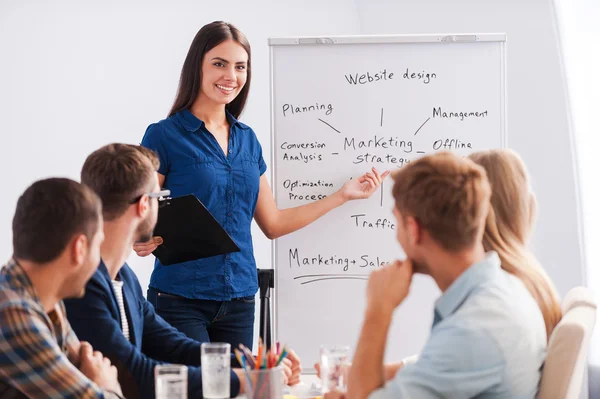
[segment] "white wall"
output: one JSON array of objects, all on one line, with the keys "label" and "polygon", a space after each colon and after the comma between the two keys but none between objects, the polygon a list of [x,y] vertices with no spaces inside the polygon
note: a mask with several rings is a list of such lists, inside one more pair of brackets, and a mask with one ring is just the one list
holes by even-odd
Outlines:
[{"label": "white wall", "polygon": [[[570,100],[576,137],[576,147],[579,159],[585,238],[585,254],[587,266],[588,285],[595,291],[596,299],[600,304],[600,256],[596,250],[600,237],[600,186],[597,173],[600,169],[600,159],[596,151],[600,146],[600,121],[597,117],[597,111],[600,107],[600,49],[599,45],[600,41],[600,3],[595,0],[557,0],[559,20]],[[591,344],[590,362],[593,366],[590,371],[590,397],[600,397],[600,329],[597,325]]]}]

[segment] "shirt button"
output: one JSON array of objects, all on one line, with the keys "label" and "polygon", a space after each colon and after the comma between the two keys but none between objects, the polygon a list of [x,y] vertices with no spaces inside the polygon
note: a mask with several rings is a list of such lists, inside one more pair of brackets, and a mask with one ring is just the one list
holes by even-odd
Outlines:
[{"label": "shirt button", "polygon": [[226,275],[225,278],[225,280],[229,280],[230,279],[228,275]]},{"label": "shirt button", "polygon": [[228,194],[231,195],[233,194],[233,192],[230,188],[230,190],[228,190]]},{"label": "shirt button", "polygon": [[232,171],[232,168],[231,167],[227,167],[227,171],[230,172]]},{"label": "shirt button", "polygon": [[228,151],[229,154],[232,154],[232,150],[230,148]]},{"label": "shirt button", "polygon": [[226,254],[225,257],[225,259],[230,259],[230,255],[228,254]]},{"label": "shirt button", "polygon": [[228,212],[227,214],[228,216],[232,216],[232,212]]}]

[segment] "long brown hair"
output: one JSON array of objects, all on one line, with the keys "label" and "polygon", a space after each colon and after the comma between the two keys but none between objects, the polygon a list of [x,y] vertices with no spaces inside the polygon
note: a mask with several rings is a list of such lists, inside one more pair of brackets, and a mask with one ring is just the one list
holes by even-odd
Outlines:
[{"label": "long brown hair", "polygon": [[202,79],[202,64],[205,54],[212,49],[223,42],[229,40],[233,40],[242,46],[248,54],[247,73],[247,79],[245,84],[240,92],[232,102],[226,105],[226,109],[237,119],[242,113],[246,103],[249,91],[251,80],[251,51],[249,42],[244,34],[231,24],[221,21],[216,21],[202,27],[196,35],[191,45],[183,65],[180,78],[177,94],[168,116],[171,116],[183,109],[190,108],[198,96],[200,91]]},{"label": "long brown hair", "polygon": [[491,207],[487,218],[483,241],[484,249],[496,251],[500,257],[503,269],[519,278],[523,283],[536,301],[543,315],[548,339],[556,325],[561,320],[562,314],[557,293],[550,279],[535,257],[527,248],[527,243],[531,234],[535,219],[536,205],[535,197],[530,187],[528,175],[524,164],[518,154],[508,149],[495,149],[473,153],[468,157],[481,166],[486,170],[492,188]]}]

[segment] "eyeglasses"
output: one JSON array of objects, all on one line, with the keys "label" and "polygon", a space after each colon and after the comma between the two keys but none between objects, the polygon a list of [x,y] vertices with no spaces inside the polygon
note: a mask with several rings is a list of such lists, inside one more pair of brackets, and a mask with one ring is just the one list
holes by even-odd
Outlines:
[{"label": "eyeglasses", "polygon": [[131,201],[130,200],[130,204],[134,204],[138,202],[144,195],[146,195],[150,198],[156,198],[158,199],[159,207],[162,207],[169,204],[169,200],[171,199],[169,196],[171,192],[167,189],[156,192],[145,193],[137,197]]}]

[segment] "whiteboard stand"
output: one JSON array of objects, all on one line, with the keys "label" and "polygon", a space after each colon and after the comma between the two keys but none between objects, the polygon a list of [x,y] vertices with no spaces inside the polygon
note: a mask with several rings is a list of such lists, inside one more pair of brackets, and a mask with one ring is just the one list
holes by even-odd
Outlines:
[{"label": "whiteboard stand", "polygon": [[[303,205],[333,194],[348,180],[360,176],[374,166],[379,170],[395,170],[426,154],[449,150],[466,157],[471,152],[506,147],[506,33],[450,33],[446,34],[337,36],[270,38],[271,140],[271,183],[277,205],[281,209]],[[370,272],[404,255],[397,242],[390,179],[383,183],[380,191],[367,200],[353,201],[333,210],[307,227],[273,241],[273,269],[277,270],[274,297],[274,332],[276,340],[283,342],[309,363],[317,359],[319,346],[349,345],[354,350],[363,320],[366,283]],[[395,313],[386,350],[386,361],[396,361],[419,352],[429,336],[435,302],[440,290],[428,276],[416,275],[410,294]]]},{"label": "whiteboard stand", "polygon": [[257,269],[260,295],[260,322],[259,337],[261,338],[267,349],[271,349],[272,335],[272,327],[270,311],[271,288],[274,288],[274,269]]}]

